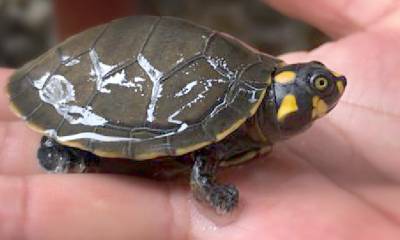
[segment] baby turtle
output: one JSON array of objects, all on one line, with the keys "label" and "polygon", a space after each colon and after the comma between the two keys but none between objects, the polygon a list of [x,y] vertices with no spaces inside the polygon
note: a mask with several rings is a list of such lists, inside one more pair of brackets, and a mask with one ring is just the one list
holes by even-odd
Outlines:
[{"label": "baby turtle", "polygon": [[165,161],[189,164],[192,168],[190,181],[193,194],[197,199],[210,205],[220,213],[230,212],[238,204],[238,190],[232,185],[219,184],[215,177],[218,167],[232,166],[253,158],[258,154],[269,151],[273,143],[301,132],[333,108],[342,94],[346,85],[345,77],[327,69],[323,64],[315,61],[288,65],[276,58],[253,49],[229,35],[211,30],[180,19],[168,17],[136,16],[117,20],[90,29],[70,38],[24,66],[11,77],[8,87],[12,110],[28,122],[29,126],[44,135],[38,153],[39,162],[49,172],[83,172],[90,166],[96,165],[100,158],[111,162],[115,158],[129,159],[133,162],[143,161],[152,162],[155,169]]}]

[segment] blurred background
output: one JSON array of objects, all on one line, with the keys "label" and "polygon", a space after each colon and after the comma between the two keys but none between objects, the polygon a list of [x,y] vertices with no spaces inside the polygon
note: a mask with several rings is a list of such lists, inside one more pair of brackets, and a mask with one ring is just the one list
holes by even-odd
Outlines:
[{"label": "blurred background", "polygon": [[329,39],[316,29],[305,24],[283,16],[270,8],[260,0],[117,0],[113,1],[93,0],[0,0],[0,66],[16,68],[33,58],[38,56],[49,48],[67,37],[88,27],[102,23],[118,17],[139,14],[178,16],[220,31],[226,32],[243,40],[253,46],[274,55],[278,55],[286,52],[312,49]]}]

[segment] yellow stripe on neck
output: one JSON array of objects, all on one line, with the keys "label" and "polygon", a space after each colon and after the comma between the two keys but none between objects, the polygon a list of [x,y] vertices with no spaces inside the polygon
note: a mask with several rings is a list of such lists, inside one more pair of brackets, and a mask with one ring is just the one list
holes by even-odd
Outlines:
[{"label": "yellow stripe on neck", "polygon": [[297,111],[298,109],[297,101],[295,96],[291,94],[289,94],[285,96],[278,110],[277,117],[280,122],[282,121],[290,114]]}]

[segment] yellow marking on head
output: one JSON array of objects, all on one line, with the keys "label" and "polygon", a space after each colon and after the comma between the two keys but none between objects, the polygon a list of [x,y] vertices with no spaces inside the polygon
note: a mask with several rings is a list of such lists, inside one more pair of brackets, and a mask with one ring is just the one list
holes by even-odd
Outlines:
[{"label": "yellow marking on head", "polygon": [[282,101],[282,102],[278,110],[277,117],[278,117],[278,121],[283,121],[289,114],[297,111],[298,109],[296,98],[294,95],[290,94],[288,95],[286,95]]},{"label": "yellow marking on head", "polygon": [[344,86],[343,81],[337,81],[336,84],[338,91],[341,95],[343,94],[344,90]]},{"label": "yellow marking on head", "polygon": [[294,81],[296,77],[296,73],[293,71],[291,71],[287,70],[289,71],[284,71],[280,73],[274,77],[275,82],[277,82],[281,84],[288,84],[294,82]]},{"label": "yellow marking on head", "polygon": [[319,96],[315,96],[312,98],[312,102],[313,108],[317,106],[318,102],[320,99],[320,97]]},{"label": "yellow marking on head", "polygon": [[312,119],[314,119],[319,118],[323,116],[327,113],[328,109],[328,107],[325,101],[318,96],[314,96],[312,100],[313,107],[312,114]]}]

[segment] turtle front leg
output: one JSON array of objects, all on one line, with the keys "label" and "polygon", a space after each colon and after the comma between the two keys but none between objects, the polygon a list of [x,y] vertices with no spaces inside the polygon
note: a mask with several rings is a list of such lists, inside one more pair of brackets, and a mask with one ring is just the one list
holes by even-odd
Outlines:
[{"label": "turtle front leg", "polygon": [[98,165],[99,159],[96,155],[89,152],[70,147],[64,146],[58,143],[54,140],[48,137],[43,136],[37,154],[38,159],[40,164],[46,171],[54,173],[82,173],[87,171],[89,167]]},{"label": "turtle front leg", "polygon": [[236,207],[238,203],[239,193],[237,189],[234,185],[230,184],[219,184],[216,180],[216,171],[218,167],[219,162],[211,157],[203,155],[200,153],[195,156],[195,161],[192,169],[191,178],[191,188],[195,198],[202,202],[206,203],[216,210],[217,213],[222,214],[229,213]]}]

